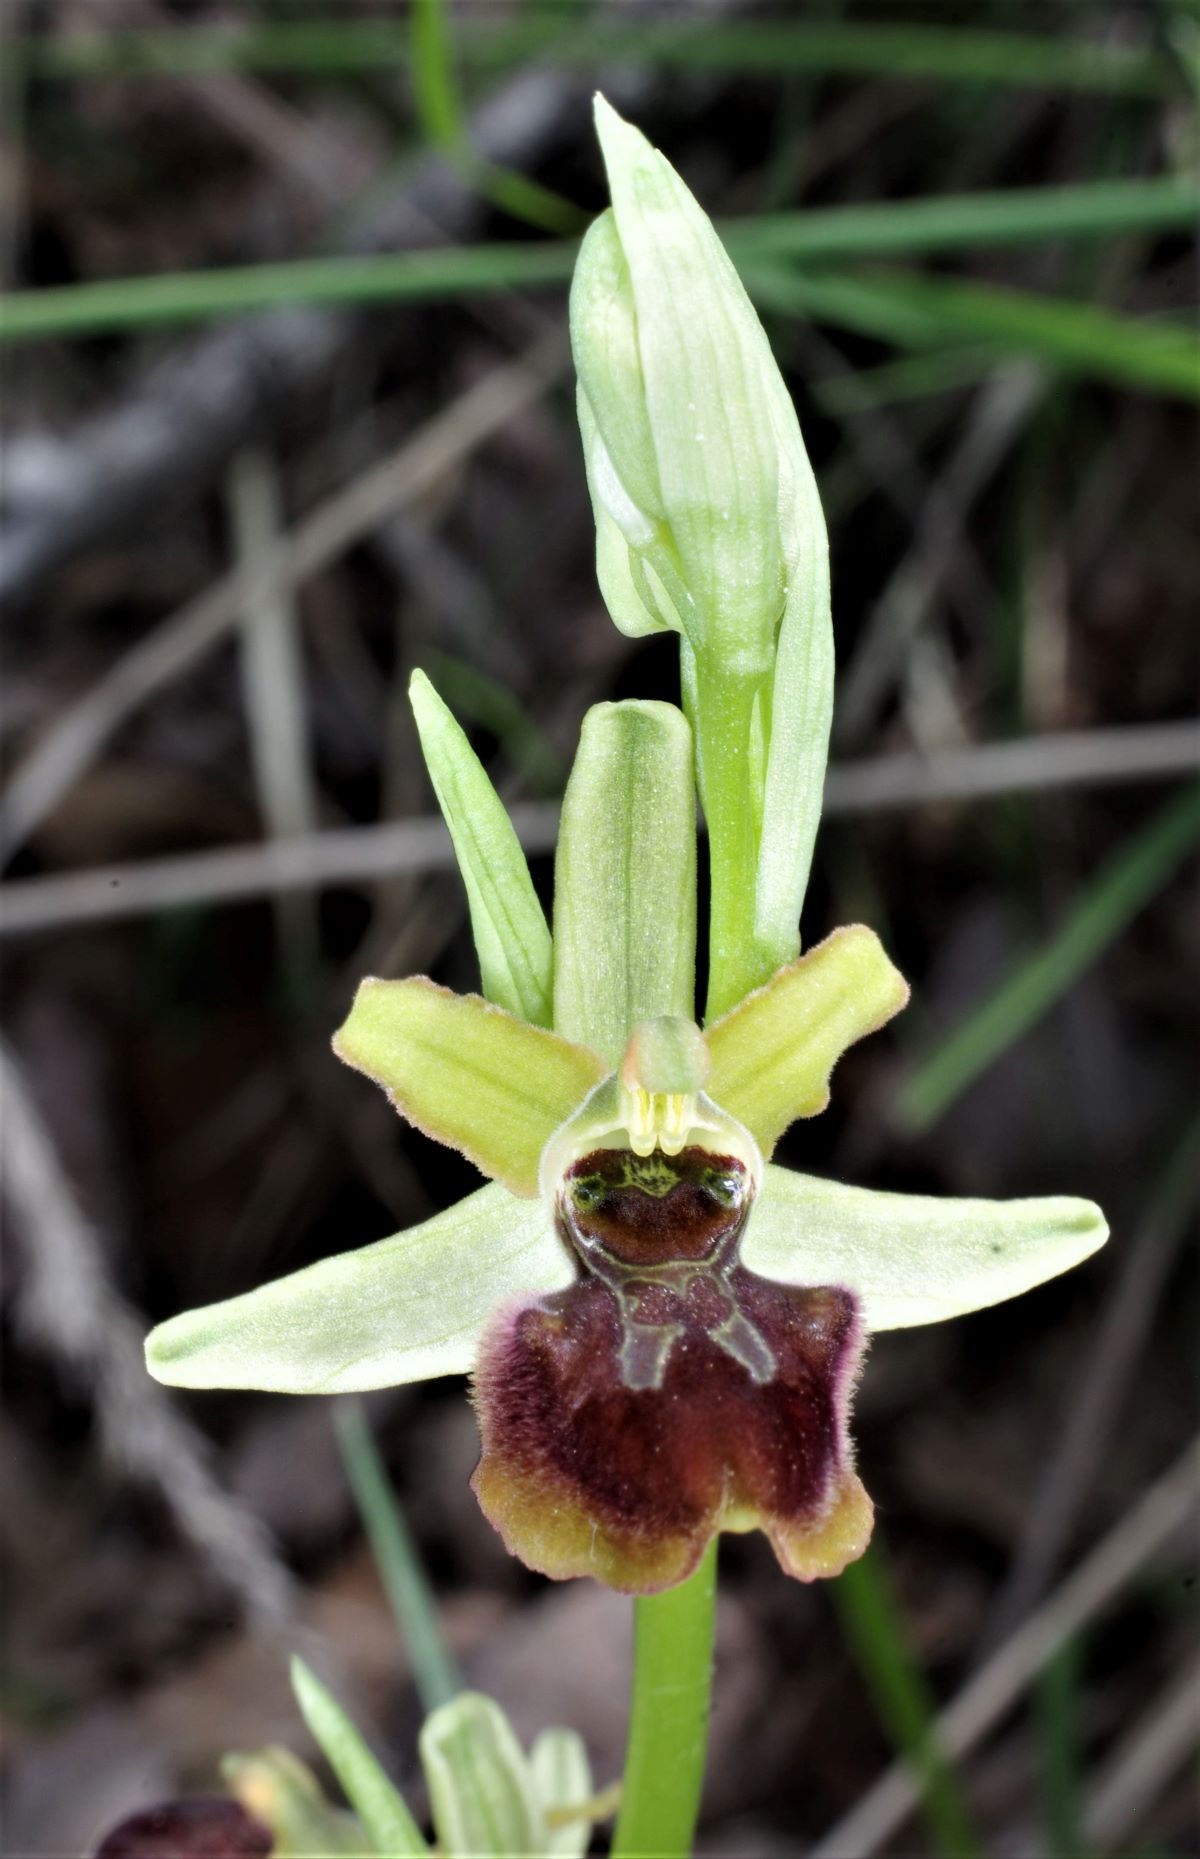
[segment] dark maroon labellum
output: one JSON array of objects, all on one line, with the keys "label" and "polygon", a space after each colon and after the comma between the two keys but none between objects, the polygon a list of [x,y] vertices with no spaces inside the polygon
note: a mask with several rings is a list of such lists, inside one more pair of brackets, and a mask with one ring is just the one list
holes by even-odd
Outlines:
[{"label": "dark maroon labellum", "polygon": [[92,1854],[92,1859],[265,1859],[273,1851],[273,1835],[236,1801],[222,1797],[200,1797],[169,1802],[134,1814],[108,1833]]},{"label": "dark maroon labellum", "polygon": [[559,1229],[584,1271],[569,1289],[498,1314],[485,1336],[475,1377],[484,1451],[474,1486],[486,1513],[522,1560],[552,1576],[591,1574],[615,1587],[642,1593],[671,1585],[691,1573],[715,1530],[764,1529],[787,1571],[802,1578],[835,1573],[864,1548],[870,1532],[871,1506],[852,1468],[845,1417],[862,1341],[855,1298],[845,1289],[787,1287],[756,1277],[739,1264],[739,1244],[754,1198],[751,1176],[739,1159],[697,1147],[642,1156],[625,1149],[596,1150],[569,1167],[557,1198]]}]

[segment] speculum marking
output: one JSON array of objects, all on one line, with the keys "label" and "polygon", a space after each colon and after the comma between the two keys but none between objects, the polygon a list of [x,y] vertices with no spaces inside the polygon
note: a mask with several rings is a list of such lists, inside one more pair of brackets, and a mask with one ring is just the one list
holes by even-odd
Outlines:
[{"label": "speculum marking", "polygon": [[709,1338],[759,1383],[769,1382],[778,1370],[775,1355],[752,1319],[741,1308],[730,1275],[738,1264],[741,1237],[755,1196],[750,1174],[741,1160],[693,1145],[670,1157],[657,1149],[645,1157],[623,1149],[601,1149],[583,1157],[566,1172],[556,1206],[561,1233],[586,1271],[611,1291],[620,1317],[623,1337],[619,1357],[622,1382],[631,1390],[660,1389],[673,1351],[691,1336]]}]

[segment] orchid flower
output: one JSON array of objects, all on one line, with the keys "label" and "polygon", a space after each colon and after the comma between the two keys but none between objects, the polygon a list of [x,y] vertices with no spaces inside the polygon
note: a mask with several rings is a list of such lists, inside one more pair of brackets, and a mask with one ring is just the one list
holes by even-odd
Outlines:
[{"label": "orchid flower", "polygon": [[[867,1547],[873,1509],[855,1470],[847,1417],[866,1339],[874,1331],[939,1321],[1010,1298],[1075,1265],[1104,1242],[1106,1223],[1091,1202],[1062,1198],[994,1202],[879,1193],[777,1167],[770,1157],[789,1124],[824,1109],[838,1058],[903,1007],[908,990],[869,927],[842,927],[802,955],[796,928],[820,805],[833,676],[824,531],[800,430],[761,329],[710,224],[665,160],[603,104],[597,112],[615,203],[584,241],[572,304],[585,454],[597,521],[600,581],[618,624],[632,632],[668,627],[680,632],[685,708],[640,701],[596,705],[586,717],[562,812],[550,927],[507,814],[458,725],[419,673],[412,694],[422,746],[465,880],[483,992],[458,996],[424,978],[364,980],[334,1050],[385,1090],[402,1117],[471,1160],[491,1182],[420,1226],[160,1326],[147,1342],[150,1372],[173,1385],[334,1394],[469,1372],[483,1445],[473,1489],[510,1551],[549,1577],[591,1575],[621,1591],[652,1594],[687,1578],[718,1531],[764,1530],[786,1572],[804,1580],[836,1574]],[[708,1013],[696,1023],[696,788],[712,840]]]},{"label": "orchid flower", "polygon": [[[689,1575],[716,1530],[764,1529],[786,1571],[803,1578],[836,1573],[867,1546],[872,1510],[853,1467],[846,1414],[867,1332],[948,1318],[1019,1293],[1083,1259],[1105,1236],[1100,1212],[1081,1200],[961,1201],[871,1192],[779,1168],[768,1159],[788,1124],[824,1108],[836,1059],[905,1004],[907,988],[869,928],[840,928],[701,1032],[690,1017],[696,898],[689,728],[672,706],[629,701],[590,712],[566,796],[558,854],[550,1029],[479,995],[456,995],[424,978],[363,981],[334,1050],[383,1087],[402,1116],[474,1162],[492,1183],[418,1227],[160,1326],[148,1341],[150,1371],[173,1385],[337,1394],[471,1371],[484,1449],[473,1488],[511,1551],[551,1577],[591,1574],[622,1591],[653,1592]],[[491,807],[449,817],[476,834],[466,857],[477,920],[509,926],[536,905],[524,860],[493,794]],[[442,795],[486,776],[429,687],[418,681],[418,703]],[[513,936],[503,989],[515,1000],[547,942]]]}]

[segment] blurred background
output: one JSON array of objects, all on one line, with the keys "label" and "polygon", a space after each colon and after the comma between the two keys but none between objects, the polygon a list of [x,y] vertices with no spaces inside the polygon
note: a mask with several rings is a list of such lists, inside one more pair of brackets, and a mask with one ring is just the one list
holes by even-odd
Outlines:
[{"label": "blurred background", "polygon": [[[677,696],[673,643],[622,639],[601,608],[564,327],[573,240],[604,199],[588,101],[597,84],[661,146],[727,232],[796,399],[831,531],[840,694],[828,802],[804,927],[807,943],[847,920],[870,922],[914,985],[911,1010],[843,1062],[829,1112],[786,1138],[784,1160],[875,1186],[953,1194],[1085,1193],[1106,1206],[1114,1240],[1082,1270],[992,1314],[877,1340],[857,1403],[860,1468],[880,1512],[871,1582],[856,1589],[788,1584],[761,1538],[725,1539],[716,1722],[701,1849],[709,1853],[1194,1853],[1199,1654],[1192,1549],[1196,1391],[1197,734],[1195,224],[1200,15],[1193,0],[948,0],[937,4],[421,0],[10,0],[0,19],[6,113],[3,590],[5,1106],[3,1648],[7,1853],[75,1854],[124,1811],[213,1781],[221,1752],[279,1741],[312,1756],[286,1684],[287,1651],[304,1646],[417,1800],[418,1690],[354,1507],[326,1401],[166,1394],[143,1376],[139,1342],[149,1323],[415,1222],[476,1185],[470,1166],[407,1129],[327,1048],[360,974],[425,972],[458,989],[478,985],[463,896],[437,825],[404,693],[413,666],[426,668],[513,803],[547,899],[555,809],[585,707],[613,695]],[[365,1403],[460,1670],[507,1705],[522,1735],[564,1721],[586,1735],[601,1785],[620,1770],[628,1673],[627,1604],[585,1582],[553,1588],[507,1559],[467,1490],[477,1437],[462,1385],[436,1382]],[[898,1747],[919,1748],[945,1707],[955,1754],[925,1810],[874,1786]]]}]

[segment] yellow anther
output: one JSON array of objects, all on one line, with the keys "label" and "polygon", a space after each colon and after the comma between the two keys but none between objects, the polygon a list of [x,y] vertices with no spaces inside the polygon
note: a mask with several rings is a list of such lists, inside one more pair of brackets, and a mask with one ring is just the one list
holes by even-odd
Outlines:
[{"label": "yellow anther", "polygon": [[637,1085],[631,1089],[627,1085],[623,1092],[624,1121],[631,1149],[639,1156],[649,1156],[657,1147],[670,1156],[679,1153],[695,1120],[696,1098],[695,1093],[652,1093]]}]

